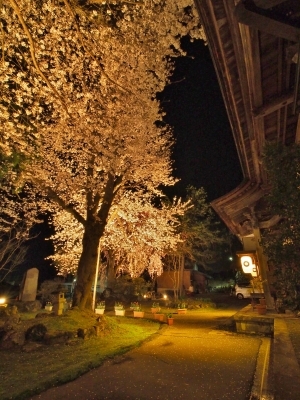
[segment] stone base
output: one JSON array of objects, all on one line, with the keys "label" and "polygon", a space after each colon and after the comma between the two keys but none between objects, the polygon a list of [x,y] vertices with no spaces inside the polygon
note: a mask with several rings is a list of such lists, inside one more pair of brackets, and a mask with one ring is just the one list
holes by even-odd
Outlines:
[{"label": "stone base", "polygon": [[258,335],[266,336],[270,337],[274,337],[274,318],[266,315],[264,316],[258,316],[258,314],[253,312],[248,312],[251,310],[247,307],[233,316],[236,326],[237,332],[240,333]]}]

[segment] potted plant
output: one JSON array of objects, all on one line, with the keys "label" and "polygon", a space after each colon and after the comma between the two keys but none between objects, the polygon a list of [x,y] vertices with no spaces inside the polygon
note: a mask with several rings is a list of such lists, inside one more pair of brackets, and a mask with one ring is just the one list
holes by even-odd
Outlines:
[{"label": "potted plant", "polygon": [[52,311],[53,307],[52,302],[48,301],[47,303],[46,301],[45,310],[50,311]]},{"label": "potted plant", "polygon": [[167,320],[167,324],[169,325],[173,325],[174,320],[173,315],[172,313],[168,313],[166,316]]},{"label": "potted plant", "polygon": [[98,314],[104,314],[105,308],[105,301],[101,301],[96,304],[95,313]]},{"label": "potted plant", "polygon": [[151,309],[151,313],[155,313],[154,314],[160,311],[160,307],[159,303],[154,302],[152,305]]},{"label": "potted plant", "polygon": [[185,302],[184,301],[180,301],[182,302],[178,303],[178,308],[177,306],[178,312],[178,314],[186,314],[187,310],[187,307]]},{"label": "potted plant", "polygon": [[133,311],[133,313],[134,317],[139,318],[143,318],[144,316],[144,311],[142,311],[140,304],[137,302],[133,303],[131,303],[131,307],[130,307]]},{"label": "potted plant", "polygon": [[134,310],[138,311],[140,308],[140,306],[138,302],[131,302],[130,309],[134,311]]},{"label": "potted plant", "polygon": [[125,311],[124,307],[122,303],[119,303],[117,302],[114,307],[116,317],[117,316],[123,316],[125,315]]},{"label": "potted plant", "polygon": [[261,304],[257,304],[256,307],[258,314],[262,315],[266,314],[266,305]]},{"label": "potted plant", "polygon": [[154,313],[154,319],[158,320],[162,322],[164,319],[164,314],[162,314],[162,313],[158,311]]},{"label": "potted plant", "polygon": [[264,298],[260,298],[259,301],[260,304],[262,305],[266,305],[266,299]]}]

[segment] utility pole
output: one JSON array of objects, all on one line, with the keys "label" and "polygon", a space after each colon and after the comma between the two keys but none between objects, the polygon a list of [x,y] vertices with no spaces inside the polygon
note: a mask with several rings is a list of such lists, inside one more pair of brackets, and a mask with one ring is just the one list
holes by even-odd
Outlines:
[{"label": "utility pole", "polygon": [[98,249],[97,260],[95,276],[94,285],[93,295],[92,306],[92,310],[94,311],[95,309],[96,295],[98,279],[99,268],[100,260],[100,240],[99,242]]}]

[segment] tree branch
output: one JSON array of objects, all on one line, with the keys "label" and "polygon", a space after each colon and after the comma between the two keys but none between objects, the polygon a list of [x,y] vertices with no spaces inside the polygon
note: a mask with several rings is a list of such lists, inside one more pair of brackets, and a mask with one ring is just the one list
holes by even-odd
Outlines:
[{"label": "tree branch", "polygon": [[86,225],[86,222],[84,218],[76,211],[72,205],[68,204],[66,204],[64,200],[60,198],[54,190],[49,187],[46,188],[46,189],[48,197],[54,201],[66,211],[72,215],[73,215],[76,220],[84,226]]},{"label": "tree branch", "polygon": [[30,47],[30,52],[33,63],[38,73],[45,82],[49,88],[55,95],[61,103],[63,107],[67,113],[68,115],[68,109],[60,95],[45,75],[41,70],[36,59],[35,52],[35,47],[33,39],[25,22],[22,16],[21,11],[15,0],[9,0],[11,4],[12,7],[17,15],[20,22],[29,41]]},{"label": "tree branch", "polygon": [[108,172],[108,177],[106,185],[104,192],[103,200],[100,208],[98,212],[98,217],[103,221],[106,223],[110,207],[112,203],[114,196],[114,178],[112,174]]},{"label": "tree branch", "polygon": [[112,83],[119,87],[122,90],[129,93],[131,92],[127,89],[123,87],[119,83],[115,81],[111,78],[109,76],[104,70],[104,69],[97,59],[87,48],[84,43],[84,39],[82,34],[80,30],[80,27],[77,21],[76,16],[68,0],[63,0],[66,7],[74,19],[76,30],[78,34],[81,45],[91,58],[95,60],[100,68],[105,77]]},{"label": "tree branch", "polygon": [[29,239],[29,229],[25,224],[21,226],[17,225],[12,227],[9,231],[4,233],[0,235],[0,263],[1,277],[0,281],[3,281],[9,273],[13,271],[15,267],[21,264],[24,260],[27,252],[27,247],[23,245]]}]

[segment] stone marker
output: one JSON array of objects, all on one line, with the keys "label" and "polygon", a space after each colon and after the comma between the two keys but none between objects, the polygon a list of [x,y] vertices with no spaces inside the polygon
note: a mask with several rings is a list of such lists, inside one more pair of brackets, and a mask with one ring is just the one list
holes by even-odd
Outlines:
[{"label": "stone marker", "polygon": [[37,290],[38,282],[38,278],[39,272],[37,268],[32,268],[26,271],[21,288],[20,296],[20,300],[25,302],[30,301],[35,301],[36,299]]},{"label": "stone marker", "polygon": [[57,292],[53,301],[53,311],[55,314],[56,315],[62,315],[65,310],[65,306],[66,300],[64,297],[64,293],[62,292]]}]

